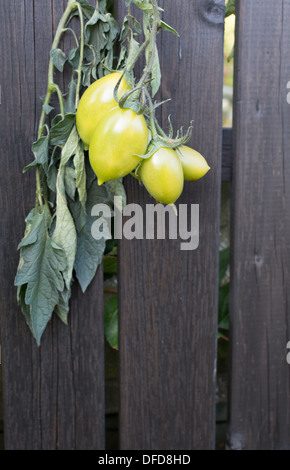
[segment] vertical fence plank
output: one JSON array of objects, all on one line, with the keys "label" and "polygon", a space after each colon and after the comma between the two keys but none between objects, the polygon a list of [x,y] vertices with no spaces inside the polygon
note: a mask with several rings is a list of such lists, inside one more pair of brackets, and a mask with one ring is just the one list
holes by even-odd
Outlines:
[{"label": "vertical fence plank", "polygon": [[[215,439],[215,380],[219,229],[219,212],[221,169],[223,38],[224,1],[210,1],[169,0],[158,2],[165,9],[164,20],[180,32],[180,39],[165,31],[160,40],[161,64],[163,76],[161,99],[172,98],[172,102],[164,106],[160,124],[167,130],[167,117],[170,113],[176,130],[194,120],[191,144],[206,156],[212,169],[206,178],[194,184],[186,184],[184,192],[176,204],[199,204],[200,216],[200,240],[198,249],[191,251],[180,251],[180,240],[121,240],[119,246],[120,395],[120,449],[196,449],[213,448]],[[140,204],[144,210],[146,205],[154,202],[133,178],[126,178],[128,201]],[[125,11],[124,2],[116,2],[117,17],[122,18]]]},{"label": "vertical fence plank", "polygon": [[290,368],[286,360],[287,351],[286,346],[290,338],[289,323],[289,249],[290,227],[289,211],[290,197],[290,106],[287,102],[287,85],[290,79],[290,64],[288,59],[290,43],[290,0],[249,1],[237,1],[237,28],[235,54],[234,144],[235,154],[233,178],[231,288],[231,373],[229,447],[236,449],[290,449]]},{"label": "vertical fence plank", "polygon": [[0,277],[1,299],[1,334],[2,370],[4,382],[5,444],[7,449],[104,449],[104,367],[102,275],[101,268],[86,294],[82,295],[78,287],[74,286],[68,327],[54,317],[44,334],[41,346],[37,347],[26,325],[25,320],[16,303],[16,290],[13,285],[18,262],[17,246],[23,235],[25,217],[34,203],[35,184],[33,171],[23,176],[22,168],[32,160],[31,145],[35,139],[40,110],[40,98],[45,92],[50,45],[59,19],[66,5],[66,1],[4,0],[0,2],[0,17],[2,21],[0,35],[2,47],[0,51],[1,65],[1,104],[0,108],[1,158],[2,167],[0,204],[1,210],[1,273]]}]

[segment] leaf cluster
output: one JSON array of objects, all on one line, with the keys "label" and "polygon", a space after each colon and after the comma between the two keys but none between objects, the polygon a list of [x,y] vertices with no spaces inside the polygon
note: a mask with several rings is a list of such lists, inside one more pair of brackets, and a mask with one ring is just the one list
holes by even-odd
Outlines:
[{"label": "leaf cluster", "polygon": [[[137,112],[150,113],[150,103],[145,103],[148,98],[148,93],[146,99],[145,89],[149,92],[151,97],[154,98],[160,88],[162,75],[161,72],[159,54],[153,31],[156,27],[155,36],[161,28],[180,36],[175,30],[161,19],[161,12],[164,10],[157,5],[156,11],[154,11],[153,3],[149,0],[125,0],[128,12],[123,21],[120,36],[120,51],[118,64],[118,68],[124,69],[125,77],[127,81],[132,89],[120,104],[133,109]],[[134,73],[134,68],[141,55],[144,54],[146,64],[141,78],[136,84]],[[132,13],[130,5],[134,5],[142,11],[142,25]]]},{"label": "leaf cluster", "polygon": [[[88,161],[88,156],[76,129],[76,108],[77,80],[75,76],[80,61],[81,49],[81,41],[76,36],[76,47],[66,56],[58,46],[51,49],[50,58],[54,68],[62,72],[67,62],[71,67],[71,79],[68,93],[61,93],[62,112],[51,117],[53,107],[47,102],[50,95],[44,96],[42,108],[48,122],[44,125],[40,124],[39,138],[32,144],[33,161],[24,168],[25,172],[35,167],[37,176],[37,194],[35,206],[26,217],[26,227],[24,235],[19,245],[20,258],[15,280],[17,288],[17,297],[29,327],[37,343],[40,344],[42,335],[53,314],[57,315],[63,322],[67,323],[72,286],[75,281],[79,283],[83,292],[85,292],[103,258],[108,230],[105,219],[103,221],[104,237],[96,241],[91,234],[93,206],[98,203],[113,205],[113,199],[115,195],[126,197],[122,182],[118,180],[114,185],[109,183],[100,187]],[[81,66],[81,87],[87,86],[106,72],[102,62],[110,67],[113,63],[113,51],[118,32],[117,23],[106,10],[106,0],[99,1],[95,9],[85,0],[78,0],[81,9],[72,10],[69,19],[82,14],[85,19],[84,34],[84,57]],[[48,94],[53,84],[49,83]]]},{"label": "leaf cluster", "polygon": [[[115,70],[121,70],[132,90],[119,100],[116,86],[115,95],[120,107],[127,107],[144,114],[152,134],[152,142],[144,158],[148,158],[159,146],[176,146],[190,137],[188,132],[178,140],[168,138],[159,127],[155,117],[155,109],[163,103],[152,102],[161,85],[160,61],[156,44],[156,34],[162,29],[178,35],[176,31],[161,19],[162,10],[155,0],[125,0],[128,11],[121,28],[107,8],[107,0],[97,0],[95,8],[85,0],[67,0],[67,7],[59,23],[50,51],[47,93],[42,99],[42,107],[37,140],[32,144],[33,161],[24,168],[24,172],[35,168],[36,174],[36,204],[27,216],[25,234],[19,245],[20,258],[15,280],[18,300],[32,333],[38,344],[47,325],[54,313],[67,324],[72,285],[76,280],[84,293],[92,280],[108,246],[109,230],[106,220],[102,219],[104,237],[99,240],[94,239],[91,232],[93,206],[98,203],[113,205],[114,195],[120,195],[125,205],[126,194],[121,180],[108,182],[100,187],[88,161],[88,155],[78,134],[76,124],[76,111],[82,90],[104,75]],[[71,70],[68,90],[64,93],[55,82],[54,69],[61,73]],[[76,41],[74,46],[67,54],[60,46],[61,36],[71,33]],[[135,65],[143,53],[145,60],[145,66],[141,77],[137,82],[134,73]],[[78,17],[80,25],[80,34],[70,27],[72,17]],[[57,93],[60,110],[54,109],[51,103],[52,93]],[[142,25],[132,13],[133,5],[142,12]],[[112,321],[116,321],[117,315],[108,315]],[[115,57],[116,49],[120,53]]]}]

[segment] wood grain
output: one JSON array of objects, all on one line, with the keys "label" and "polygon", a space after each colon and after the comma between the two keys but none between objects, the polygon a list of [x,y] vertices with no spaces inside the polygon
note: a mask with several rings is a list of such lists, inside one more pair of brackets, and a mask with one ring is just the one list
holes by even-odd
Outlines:
[{"label": "wood grain", "polygon": [[289,304],[289,249],[290,227],[289,215],[290,193],[290,107],[287,101],[287,85],[290,75],[290,65],[287,57],[290,45],[290,31],[289,27],[290,1],[243,0],[237,2],[237,23],[235,57],[234,140],[234,149],[231,259],[231,332],[231,365],[229,449],[290,449],[290,368],[286,361],[287,350],[286,345],[290,338],[289,323],[290,319]]},{"label": "wood grain", "polygon": [[36,137],[37,127],[41,109],[40,96],[45,95],[50,45],[59,20],[66,6],[66,1],[4,0],[0,2],[0,15],[2,22],[0,37],[2,47],[0,51],[1,69],[1,104],[0,108],[1,162],[2,166],[0,203],[1,213],[1,272],[0,277],[2,370],[4,382],[5,449],[104,449],[105,426],[104,421],[104,369],[102,271],[101,268],[85,296],[74,286],[68,326],[63,325],[57,318],[53,318],[43,336],[41,347],[37,347],[16,302],[16,290],[13,285],[18,262],[17,246],[23,235],[25,217],[34,204],[35,176],[33,170],[24,176],[21,169],[32,160],[31,146]]},{"label": "wood grain", "polygon": [[[212,170],[206,177],[195,184],[186,184],[184,193],[177,203],[200,204],[200,240],[198,249],[191,251],[180,251],[180,240],[121,240],[119,246],[119,305],[120,341],[120,449],[198,449],[213,448],[215,439],[215,375],[218,278],[219,215],[220,199],[222,126],[222,85],[224,1],[210,1],[168,0],[159,2],[165,9],[164,20],[180,32],[180,39],[165,31],[160,39],[160,54],[163,77],[161,99],[172,98],[171,102],[165,105],[160,116],[162,126],[167,130],[167,116],[171,113],[173,128],[185,127],[193,120],[193,135],[190,144],[207,157]],[[138,203],[143,207],[154,202],[133,178],[126,178],[128,202]],[[124,14],[123,2],[118,2],[117,14],[120,19]]]}]

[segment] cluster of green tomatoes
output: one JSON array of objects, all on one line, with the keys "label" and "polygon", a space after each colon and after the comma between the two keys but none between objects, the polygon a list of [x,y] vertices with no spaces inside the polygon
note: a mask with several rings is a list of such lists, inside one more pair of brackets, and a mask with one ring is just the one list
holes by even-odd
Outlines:
[{"label": "cluster of green tomatoes", "polygon": [[203,177],[210,169],[204,157],[196,151],[185,145],[173,149],[165,146],[160,148],[148,158],[142,158],[146,153],[152,135],[148,128],[146,120],[143,114],[136,114],[131,108],[121,109],[114,97],[114,91],[118,83],[118,99],[131,90],[120,72],[113,72],[99,79],[89,86],[81,97],[77,111],[76,120],[77,129],[86,149],[89,150],[89,157],[92,168],[97,176],[99,185],[111,180],[122,178],[131,173],[138,168],[137,175],[149,193],[158,203],[169,204],[174,204],[183,191],[184,180],[194,181]]}]

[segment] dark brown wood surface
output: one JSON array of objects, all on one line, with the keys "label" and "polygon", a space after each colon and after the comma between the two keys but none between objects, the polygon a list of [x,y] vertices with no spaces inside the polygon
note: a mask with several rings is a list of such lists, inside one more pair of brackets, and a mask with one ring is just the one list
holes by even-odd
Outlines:
[{"label": "dark brown wood surface", "polygon": [[290,367],[286,360],[287,346],[290,336],[289,288],[290,230],[289,208],[290,197],[290,106],[287,101],[288,85],[290,74],[290,63],[288,59],[290,44],[290,0],[271,0],[243,0],[237,2],[237,41],[235,49],[234,151],[232,223],[231,298],[230,308],[231,312],[231,368],[229,449],[290,449]]},{"label": "dark brown wood surface", "polygon": [[104,366],[102,276],[101,268],[85,296],[75,285],[68,326],[63,325],[58,319],[53,318],[43,336],[42,345],[38,348],[16,303],[16,290],[13,286],[18,262],[17,246],[23,235],[25,217],[34,204],[35,184],[33,170],[26,175],[22,175],[22,168],[32,160],[31,146],[36,137],[37,125],[41,109],[40,96],[45,95],[49,52],[56,27],[66,5],[66,1],[1,0],[0,5],[1,26],[0,30],[1,88],[0,122],[1,154],[1,193],[0,197],[1,225],[0,277],[2,374],[4,381],[5,443],[6,449],[104,449],[105,426],[104,421]]},{"label": "dark brown wood surface", "polygon": [[[218,271],[219,221],[221,169],[223,40],[224,1],[212,1],[169,0],[159,2],[165,9],[164,20],[180,32],[181,38],[164,31],[160,40],[161,65],[163,76],[161,99],[172,98],[171,102],[163,107],[160,124],[167,129],[167,117],[170,113],[175,130],[194,119],[193,134],[190,144],[206,156],[212,169],[205,178],[194,184],[186,183],[184,193],[176,203],[199,204],[200,214],[200,239],[198,249],[191,251],[180,251],[180,240],[122,240],[119,245],[119,311],[120,335],[120,449],[198,449],[213,448],[215,440],[215,378]],[[139,203],[143,207],[154,202],[132,177],[126,179],[128,202]],[[119,19],[124,13],[124,2],[117,2],[117,12]]]}]

